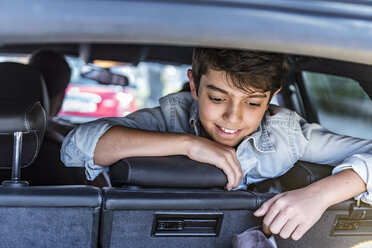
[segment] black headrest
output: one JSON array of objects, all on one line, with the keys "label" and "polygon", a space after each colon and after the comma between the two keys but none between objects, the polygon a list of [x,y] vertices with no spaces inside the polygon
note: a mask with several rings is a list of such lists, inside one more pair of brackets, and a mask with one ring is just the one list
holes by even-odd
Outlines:
[{"label": "black headrest", "polygon": [[9,99],[16,99],[25,103],[35,103],[36,101],[40,101],[47,115],[48,115],[49,111],[49,100],[48,95],[45,84],[40,73],[35,69],[27,65],[11,62],[2,62],[0,65],[0,78],[1,82],[0,87],[0,99],[6,98]]},{"label": "black headrest", "polygon": [[13,154],[14,132],[23,132],[21,159],[21,167],[24,167],[32,163],[36,157],[40,148],[43,138],[46,126],[46,116],[44,110],[39,101],[30,103],[21,102],[17,100],[0,98],[0,145],[1,149],[0,158],[0,168],[12,168]]},{"label": "black headrest", "polygon": [[185,156],[170,156],[166,157],[136,157],[123,159],[112,165],[110,167],[109,173],[111,182],[113,186],[136,185],[140,186],[161,187],[199,188],[222,187],[227,184],[227,179],[223,171],[212,165],[202,163],[192,160]]},{"label": "black headrest", "polygon": [[[226,185],[227,181],[226,175],[221,170],[214,166],[194,161],[184,156],[169,156],[165,157],[136,157],[123,159],[110,166],[109,174],[112,186],[119,187],[129,185],[152,187],[168,187],[191,188],[209,188],[222,187]],[[309,163],[308,162],[298,161],[290,171],[278,178],[270,179],[257,183],[250,188],[261,193],[277,194],[286,191],[304,187],[331,174],[333,167],[331,166]]]}]

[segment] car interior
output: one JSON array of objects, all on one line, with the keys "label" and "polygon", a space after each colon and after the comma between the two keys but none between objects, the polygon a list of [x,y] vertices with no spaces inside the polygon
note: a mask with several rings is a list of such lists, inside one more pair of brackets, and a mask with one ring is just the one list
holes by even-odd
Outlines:
[{"label": "car interior", "polygon": [[[253,216],[253,212],[265,201],[278,193],[306,186],[331,174],[332,166],[299,161],[285,175],[248,186],[248,190],[224,191],[227,179],[223,172],[214,166],[193,161],[183,156],[155,157],[140,157],[123,159],[109,167],[108,181],[102,184],[92,184],[85,179],[84,169],[65,167],[58,156],[63,139],[60,135],[46,132],[47,100],[42,78],[38,72],[24,64],[12,62],[0,62],[1,91],[0,135],[2,150],[0,168],[0,241],[8,247],[232,247],[231,236],[249,229],[262,227],[262,219]],[[328,75],[338,78],[345,78],[355,81],[367,98],[365,102],[369,107],[368,118],[372,119],[372,80],[370,76],[372,66],[336,60],[292,54],[286,54],[290,70],[286,82],[277,98],[278,104],[296,111],[309,122],[323,123],[316,99],[311,97],[311,88],[306,80],[312,79],[323,85],[319,75]],[[349,247],[372,238],[371,220],[372,209],[369,205],[350,199],[329,208],[322,217],[299,241],[287,240],[274,236],[278,247]],[[89,53],[77,44],[20,45],[4,45],[0,47],[0,54],[29,54],[40,48],[52,48],[68,56],[84,57],[87,62],[96,59],[129,62],[135,66],[142,61],[191,65],[192,46],[90,44]],[[371,138],[370,134],[363,134],[361,138]],[[322,245],[314,245],[314,239]]]}]

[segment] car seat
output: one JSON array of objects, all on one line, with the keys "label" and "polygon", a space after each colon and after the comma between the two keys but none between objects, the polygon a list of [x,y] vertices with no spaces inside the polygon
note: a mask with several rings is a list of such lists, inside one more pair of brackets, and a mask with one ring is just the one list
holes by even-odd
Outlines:
[{"label": "car seat", "polygon": [[222,189],[227,181],[225,174],[219,169],[211,165],[200,163],[183,156],[171,156],[167,157],[144,157],[123,159],[110,167],[110,173],[111,181],[115,187],[103,187],[104,200],[101,214],[100,241],[101,247],[198,247],[232,247],[231,236],[240,233],[252,227],[260,225],[261,219],[253,216],[253,212],[258,208],[261,203],[268,199],[271,195],[248,191],[227,191]]},{"label": "car seat", "polygon": [[37,156],[42,143],[46,124],[45,113],[39,101],[25,101],[21,98],[15,99],[0,97],[0,169],[12,169],[10,180],[5,180],[0,187],[0,233],[1,247],[16,247],[20,248],[37,247],[97,247],[99,214],[102,200],[100,189],[90,186],[28,186],[27,182],[21,180],[20,167],[30,166]]},{"label": "car seat", "polygon": [[[22,169],[22,177],[31,185],[82,185],[87,184],[83,168],[73,168],[65,167],[60,158],[60,150],[64,137],[52,130],[47,129],[44,137],[43,144],[40,148],[38,157],[34,161],[33,166]],[[2,83],[0,86],[0,98],[11,98],[18,99],[25,103],[35,101],[39,101],[45,110],[48,117],[48,112],[49,102],[44,82],[39,72],[29,66],[18,63],[8,62],[4,62],[0,64],[0,75],[2,79]],[[10,177],[10,170],[0,170],[0,182]]]},{"label": "car seat", "polygon": [[[111,182],[115,188],[103,188],[105,200],[102,209],[100,243],[102,247],[143,247],[147,245],[155,247],[232,247],[231,238],[233,234],[237,234],[260,225],[262,220],[253,216],[252,212],[256,209],[266,200],[278,193],[304,187],[331,174],[332,166],[311,163],[300,161],[289,171],[281,177],[267,180],[248,187],[248,191],[238,190],[229,192],[221,189],[226,183],[226,176],[216,167],[196,162],[182,156],[171,156],[167,157],[148,157],[128,158],[119,161],[110,167]],[[275,237],[278,247],[349,247],[361,241],[369,240],[371,233],[369,226],[371,209],[365,205],[357,206],[351,199],[331,207],[324,213],[322,218],[299,241],[281,239],[277,234]],[[317,236],[317,242],[313,241]]]}]

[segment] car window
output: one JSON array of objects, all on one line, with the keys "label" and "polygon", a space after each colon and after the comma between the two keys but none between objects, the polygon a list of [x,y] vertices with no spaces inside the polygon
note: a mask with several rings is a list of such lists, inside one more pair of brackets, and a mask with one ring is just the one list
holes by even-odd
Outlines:
[{"label": "car window", "polygon": [[72,70],[71,82],[66,90],[65,98],[59,113],[59,118],[75,123],[81,123],[104,117],[122,117],[139,109],[144,108],[158,106],[158,100],[163,96],[173,92],[179,91],[187,80],[187,70],[191,67],[187,65],[177,65],[143,62],[135,66],[134,65],[121,63],[110,68],[109,71],[126,76],[129,80],[129,85],[124,87],[117,85],[103,85],[93,80],[81,77],[81,73],[86,63],[80,59],[68,57],[68,61]]},{"label": "car window", "polygon": [[362,138],[372,139],[372,134],[371,130],[372,124],[372,102],[359,84],[359,83],[352,79],[330,75],[305,71],[301,73],[307,90],[309,92],[310,100],[317,112],[320,124],[326,128],[334,132],[346,135]]},{"label": "car window", "polygon": [[[192,66],[188,65],[165,64],[149,62],[141,62],[137,65],[125,63],[117,63],[109,69],[112,72],[126,76],[129,80],[129,85],[124,87],[117,85],[103,85],[94,80],[82,77],[81,74],[87,65],[81,58],[76,57],[66,56],[66,60],[72,70],[70,83],[65,93],[65,97],[60,111],[57,118],[62,119],[75,124],[79,124],[99,118],[112,116],[117,117],[121,117],[142,108],[159,106],[158,100],[163,96],[181,90],[184,84],[188,82],[187,71]],[[0,62],[15,62],[27,64],[30,56],[24,55],[0,54]]]}]

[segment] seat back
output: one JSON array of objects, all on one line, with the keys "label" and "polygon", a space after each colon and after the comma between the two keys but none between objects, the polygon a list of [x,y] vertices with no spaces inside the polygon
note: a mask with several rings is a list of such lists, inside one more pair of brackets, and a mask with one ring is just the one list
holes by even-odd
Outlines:
[{"label": "seat back", "polygon": [[81,247],[92,248],[97,247],[98,239],[98,225],[102,200],[101,191],[97,188],[89,186],[32,186],[21,188],[0,186],[0,233],[1,247],[16,247],[20,248],[39,247]]},{"label": "seat back", "polygon": [[[0,187],[0,238],[2,247],[97,247],[98,239],[98,225],[102,199],[100,189],[89,186],[29,186],[21,181],[19,173]],[[25,104],[14,101],[1,101],[9,104],[0,105],[0,114],[2,124],[7,123],[0,128],[1,135],[10,135],[14,133],[23,133],[26,138],[28,134],[32,134],[26,142],[21,142],[22,152],[18,153],[22,165],[31,163],[38,153],[41,141],[38,137],[42,137],[45,129],[45,114],[39,102],[27,106],[21,111]],[[9,147],[14,147],[14,142],[1,143],[2,148]],[[3,109],[12,109],[12,114],[8,116],[1,111]],[[0,160],[2,161],[10,155],[0,152]],[[13,162],[13,172],[15,167]]]},{"label": "seat back", "polygon": [[[40,147],[32,160],[34,165],[28,166],[32,163],[25,164],[21,167],[27,167],[22,170],[22,175],[23,179],[33,186],[42,185],[87,185],[83,168],[73,168],[64,166],[60,159],[60,150],[63,140],[63,136],[56,139],[56,135],[54,131],[50,129],[48,123],[46,123],[46,132],[42,131],[43,137],[38,138],[44,142],[39,142]],[[48,116],[49,101],[47,92],[41,74],[35,68],[22,64],[10,62],[4,62],[0,64],[0,75],[2,79],[2,83],[0,86],[0,99],[17,99],[18,103],[22,102],[26,104],[32,102],[39,101],[46,112],[46,116]],[[11,174],[11,170],[2,170],[0,172],[0,182],[9,179]],[[0,168],[11,168],[11,157],[10,155]],[[13,138],[11,133],[5,141],[5,143],[9,143]],[[11,107],[9,110],[2,110],[5,115],[5,111],[10,111],[11,114],[13,110]],[[25,134],[24,139],[27,141],[29,134]],[[3,121],[8,121],[10,118],[4,118]],[[31,149],[22,149],[25,151],[31,151]],[[11,149],[13,147],[3,146]],[[22,158],[25,159],[25,154]],[[8,154],[12,154],[10,151]]]},{"label": "seat back", "polygon": [[[31,97],[23,98],[10,92],[8,97],[3,94],[0,98],[0,143],[1,149],[0,156],[1,168],[12,169],[12,174],[0,187],[0,233],[1,247],[97,247],[98,239],[98,225],[102,199],[101,190],[90,186],[30,186],[22,180],[20,168],[28,165],[33,166],[33,162],[37,156],[42,143],[46,125],[46,115],[40,103]],[[30,72],[25,66],[24,77]],[[8,83],[2,80],[2,84]]]},{"label": "seat back", "polygon": [[60,159],[60,150],[62,143],[51,138],[46,134],[43,141],[39,154],[32,165],[32,166],[22,169],[22,179],[28,181],[30,186],[55,185],[87,185],[87,181],[83,167],[66,167]]},{"label": "seat back", "polygon": [[254,217],[253,213],[263,201],[267,200],[269,195],[245,191],[229,191],[214,189],[190,189],[132,188],[104,188],[104,204],[102,209],[100,243],[102,247],[191,247],[204,247],[222,248],[231,247],[231,239],[233,234],[237,234],[261,224],[262,219]]},{"label": "seat back", "polygon": [[[238,234],[248,229],[262,225],[262,218],[253,217],[253,212],[265,201],[275,194],[304,187],[331,174],[333,167],[329,166],[299,161],[292,169],[279,178],[271,179],[249,186],[249,191],[227,191],[215,188],[226,184],[226,176],[217,168],[191,161],[184,157],[175,156],[159,158],[130,158],[122,160],[111,166],[110,175],[112,182],[118,188],[104,188],[104,203],[102,209],[100,243],[102,247],[232,247],[231,239],[233,234]],[[336,205],[327,210],[319,221],[301,240],[297,241],[275,237],[278,247],[349,247],[361,241],[369,240],[372,235],[369,225],[371,208],[366,206],[356,207],[351,199]],[[170,185],[174,188],[165,188]],[[367,213],[363,216],[364,209]]]},{"label": "seat back", "polygon": [[130,158],[122,160],[110,167],[110,180],[116,188],[103,188],[104,201],[102,209],[100,243],[101,247],[231,247],[231,235],[240,233],[249,228],[260,225],[262,219],[254,217],[253,213],[263,201],[268,199],[270,195],[247,191],[227,191],[222,189],[227,181],[225,174],[219,169],[211,165],[199,163],[182,156],[172,156],[168,157],[154,157]]},{"label": "seat back", "polygon": [[40,102],[29,102],[31,103],[20,102],[16,99],[4,98],[0,98],[0,145],[2,149],[0,157],[0,169],[3,170],[8,169],[8,170],[12,169],[14,157],[15,133],[22,133],[22,142],[19,153],[20,157],[20,167],[25,167],[31,164],[37,156],[42,143],[46,125],[46,119],[45,114]]}]

